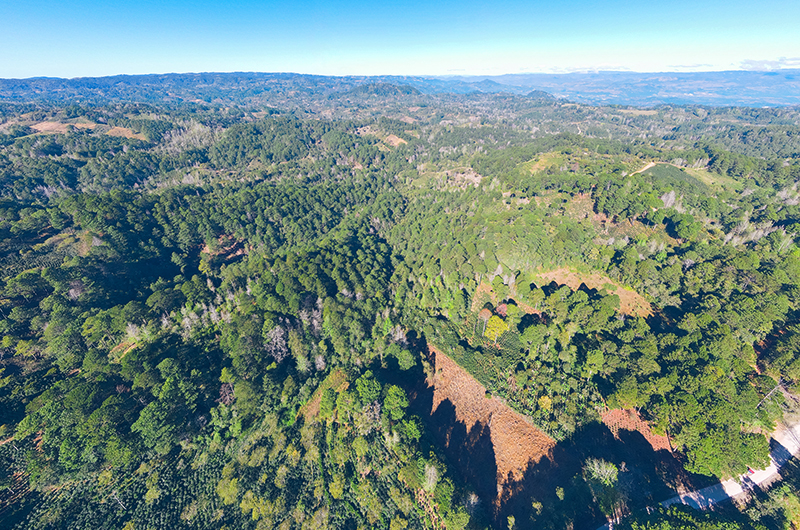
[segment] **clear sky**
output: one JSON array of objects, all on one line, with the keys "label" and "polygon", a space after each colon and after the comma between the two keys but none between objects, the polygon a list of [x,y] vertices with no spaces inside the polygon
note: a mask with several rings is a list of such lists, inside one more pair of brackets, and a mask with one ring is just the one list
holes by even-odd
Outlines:
[{"label": "clear sky", "polygon": [[680,0],[644,1],[607,0],[451,1],[339,0],[317,1],[300,0],[280,2],[185,0],[0,0],[0,78],[17,78],[39,76],[75,77],[149,73],[230,71],[293,72],[332,75],[454,75],[585,71],[589,70],[682,71],[800,68],[800,0]]}]

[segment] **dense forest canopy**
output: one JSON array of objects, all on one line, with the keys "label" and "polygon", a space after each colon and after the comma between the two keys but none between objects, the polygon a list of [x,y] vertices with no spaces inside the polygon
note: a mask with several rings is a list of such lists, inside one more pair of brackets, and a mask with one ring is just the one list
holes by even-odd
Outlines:
[{"label": "dense forest canopy", "polygon": [[[613,410],[636,411],[689,477],[731,478],[769,463],[768,433],[795,411],[800,374],[800,189],[800,111],[794,109],[585,106],[541,94],[424,94],[407,84],[368,84],[339,91],[278,77],[271,93],[214,94],[191,102],[144,91],[139,102],[18,100],[0,104],[0,470],[3,490],[0,519],[15,528],[507,528],[554,528],[595,523],[648,505],[646,494],[621,487],[627,464],[594,457],[539,498],[483,494],[436,433],[420,394],[435,375],[434,351],[442,352],[560,447],[571,446]],[[798,499],[790,482],[747,516],[752,523],[782,528]],[[701,520],[674,509],[632,528],[684,528]],[[734,528],[736,519],[701,523]]]}]

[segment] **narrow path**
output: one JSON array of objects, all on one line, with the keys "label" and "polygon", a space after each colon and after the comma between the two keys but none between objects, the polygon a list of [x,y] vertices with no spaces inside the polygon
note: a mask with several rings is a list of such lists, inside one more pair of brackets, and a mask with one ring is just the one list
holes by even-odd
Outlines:
[{"label": "narrow path", "polygon": [[[760,470],[704,488],[673,497],[660,503],[664,507],[679,504],[684,504],[694,508],[703,510],[729,499],[737,497],[762,484],[766,486],[780,477],[780,468],[784,465],[794,456],[800,453],[800,423],[790,426],[782,423],[771,436],[770,443],[771,448],[770,459],[770,464],[766,469]],[[616,520],[601,526],[596,530],[613,530]]]},{"label": "narrow path", "polygon": [[658,163],[656,162],[649,162],[649,163],[639,170],[632,173],[631,175],[635,175],[636,174],[641,173],[653,167]]}]

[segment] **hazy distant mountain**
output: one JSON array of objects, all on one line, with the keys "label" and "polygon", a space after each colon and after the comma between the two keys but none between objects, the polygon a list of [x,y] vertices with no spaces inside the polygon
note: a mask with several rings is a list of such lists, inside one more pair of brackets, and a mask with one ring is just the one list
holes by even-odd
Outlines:
[{"label": "hazy distant mountain", "polygon": [[567,99],[595,104],[627,104],[645,106],[664,104],[738,105],[753,106],[780,106],[800,104],[800,70],[783,70],[770,72],[738,71],[679,73],[653,73],[611,72],[556,74],[511,74],[498,76],[442,78],[456,82],[468,83],[476,86],[481,82],[491,81],[507,87],[509,92],[521,92],[536,88]]},{"label": "hazy distant mountain", "polygon": [[771,72],[732,71],[725,72],[657,73],[606,72],[562,74],[511,74],[499,76],[471,76],[427,77],[415,76],[337,77],[282,73],[217,73],[125,75],[107,77],[66,79],[56,78],[0,79],[0,101],[130,101],[261,102],[289,94],[293,96],[324,97],[351,92],[356,95],[389,95],[414,97],[417,91],[425,94],[450,93],[507,93],[538,98],[553,96],[591,104],[616,104],[646,106],[665,104],[695,104],[721,106],[783,106],[800,104],[800,70],[783,70]]}]

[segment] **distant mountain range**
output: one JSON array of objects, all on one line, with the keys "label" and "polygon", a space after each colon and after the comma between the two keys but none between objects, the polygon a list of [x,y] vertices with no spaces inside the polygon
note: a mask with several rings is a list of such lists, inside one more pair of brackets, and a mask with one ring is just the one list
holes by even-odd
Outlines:
[{"label": "distant mountain range", "polygon": [[783,106],[800,104],[800,69],[767,72],[747,71],[700,72],[686,73],[656,73],[610,72],[559,74],[514,74],[486,77],[456,77],[443,79],[476,85],[489,82],[495,83],[506,90],[518,93],[527,93],[533,88],[549,92],[556,96],[592,104],[624,104],[642,106],[650,106],[664,104],[694,104],[720,106]]},{"label": "distant mountain range", "polygon": [[601,105],[615,104],[641,106],[654,106],[666,104],[690,104],[720,106],[777,106],[800,105],[800,70],[781,70],[765,72],[745,71],[675,73],[606,72],[561,74],[512,74],[497,76],[463,76],[429,77],[413,76],[337,77],[282,73],[219,73],[124,75],[106,77],[65,79],[57,78],[0,79],[0,101],[74,101],[87,102],[112,101],[192,101],[203,102],[257,99],[263,101],[291,94],[313,97],[386,95],[407,96],[430,94],[508,93],[543,98],[552,96],[577,102]]}]

